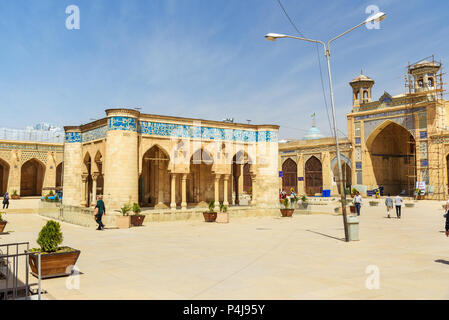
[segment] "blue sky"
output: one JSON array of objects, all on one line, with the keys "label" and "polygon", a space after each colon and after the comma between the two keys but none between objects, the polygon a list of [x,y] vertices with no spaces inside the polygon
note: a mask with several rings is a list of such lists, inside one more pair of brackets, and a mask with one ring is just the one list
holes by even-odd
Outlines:
[{"label": "blue sky", "polygon": [[[1,108],[0,127],[22,128],[43,121],[58,125],[77,125],[105,116],[104,109],[112,107],[142,107],[141,112],[216,120],[232,117],[239,123],[248,119],[257,124],[279,124],[281,138],[301,138],[311,124],[311,114],[315,112],[318,126],[325,135],[330,133],[321,86],[316,49],[313,44],[291,39],[282,39],[273,43],[265,40],[264,35],[269,32],[296,34],[275,0],[52,0],[0,0],[0,104]],[[306,36],[317,39],[327,40],[366,19],[365,7],[375,5],[388,14],[379,30],[357,29],[334,43],[331,59],[335,92],[338,128],[347,132],[345,114],[351,110],[352,100],[351,89],[348,84],[361,70],[376,81],[372,97],[379,98],[385,90],[394,95],[404,92],[404,75],[407,64],[433,54],[445,64],[449,64],[449,25],[447,21],[448,1],[401,1],[397,0],[361,1],[314,1],[282,0],[291,17]],[[66,7],[72,4],[80,6],[81,30],[66,30]],[[320,55],[327,94],[327,76],[324,57]]]}]

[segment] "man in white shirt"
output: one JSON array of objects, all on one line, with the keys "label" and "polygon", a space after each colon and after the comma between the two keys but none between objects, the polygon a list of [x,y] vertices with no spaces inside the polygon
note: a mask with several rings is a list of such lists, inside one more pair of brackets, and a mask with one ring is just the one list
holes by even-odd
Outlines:
[{"label": "man in white shirt", "polygon": [[401,208],[403,200],[402,199],[399,194],[394,198],[396,199],[394,199],[396,210],[397,218],[400,219],[401,217]]},{"label": "man in white shirt", "polygon": [[360,216],[360,210],[362,202],[362,198],[359,192],[356,192],[356,194],[353,201],[356,207],[357,215]]}]

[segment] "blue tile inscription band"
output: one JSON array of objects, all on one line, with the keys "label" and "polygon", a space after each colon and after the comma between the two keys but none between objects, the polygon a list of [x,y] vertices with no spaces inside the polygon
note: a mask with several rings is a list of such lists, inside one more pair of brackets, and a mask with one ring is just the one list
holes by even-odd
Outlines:
[{"label": "blue tile inscription band", "polygon": [[198,139],[209,140],[216,140],[246,142],[278,142],[277,132],[271,131],[256,131],[218,128],[176,124],[145,121],[138,122],[136,119],[128,117],[112,117],[108,118],[108,125],[81,133],[66,133],[66,143],[83,142],[88,142],[94,140],[101,139],[106,137],[106,132],[115,130],[130,131],[136,132],[143,135],[151,135],[169,137]]}]

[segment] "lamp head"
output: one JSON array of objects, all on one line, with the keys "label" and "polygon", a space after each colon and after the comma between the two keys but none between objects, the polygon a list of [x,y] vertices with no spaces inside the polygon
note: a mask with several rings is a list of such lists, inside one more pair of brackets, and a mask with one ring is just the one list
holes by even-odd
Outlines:
[{"label": "lamp head", "polygon": [[273,41],[274,41],[279,38],[285,38],[286,36],[287,35],[272,33],[267,33],[269,34],[265,35],[266,40]]},{"label": "lamp head", "polygon": [[379,22],[385,19],[386,18],[386,14],[383,12],[379,12],[369,17],[365,20],[365,23],[371,22],[372,21]]}]

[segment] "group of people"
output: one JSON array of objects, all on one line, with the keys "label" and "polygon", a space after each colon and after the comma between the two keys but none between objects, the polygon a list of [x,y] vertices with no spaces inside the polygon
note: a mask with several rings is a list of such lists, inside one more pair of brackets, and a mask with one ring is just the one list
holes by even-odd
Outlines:
[{"label": "group of people", "polygon": [[[387,217],[391,219],[390,212],[393,208],[393,204],[395,206],[397,218],[401,220],[401,210],[403,202],[402,198],[399,194],[393,199],[389,193],[385,200],[385,204],[387,209]],[[356,194],[353,199],[353,204],[355,205],[356,209],[357,215],[360,216],[361,207],[362,203],[362,197],[359,192],[356,192]]]}]

